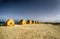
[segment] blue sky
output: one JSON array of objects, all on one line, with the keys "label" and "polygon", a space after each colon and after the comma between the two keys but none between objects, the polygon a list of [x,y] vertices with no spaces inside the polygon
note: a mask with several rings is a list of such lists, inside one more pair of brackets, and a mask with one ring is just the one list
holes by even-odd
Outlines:
[{"label": "blue sky", "polygon": [[43,21],[60,21],[60,0],[1,0],[0,3],[0,20],[5,20],[9,18],[12,18],[16,20],[19,19],[29,19]]}]

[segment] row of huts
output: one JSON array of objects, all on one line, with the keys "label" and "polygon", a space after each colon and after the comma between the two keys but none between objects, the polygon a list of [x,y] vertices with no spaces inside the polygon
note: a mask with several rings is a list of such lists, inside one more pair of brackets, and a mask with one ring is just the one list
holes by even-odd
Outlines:
[{"label": "row of huts", "polygon": [[[41,22],[30,20],[25,20],[23,19],[19,21],[18,24],[19,25],[31,24],[39,24]],[[16,24],[14,20],[13,19],[10,19],[6,20],[6,21],[4,25],[7,26],[14,26]]]}]

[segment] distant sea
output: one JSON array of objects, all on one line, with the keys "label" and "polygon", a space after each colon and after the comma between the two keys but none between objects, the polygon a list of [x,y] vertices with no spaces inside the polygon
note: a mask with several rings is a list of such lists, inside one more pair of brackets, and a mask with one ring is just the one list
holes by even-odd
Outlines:
[{"label": "distant sea", "polygon": [[4,25],[6,23],[4,22],[0,22],[0,24]]},{"label": "distant sea", "polygon": [[[0,24],[4,25],[6,23],[4,22],[0,22]],[[15,24],[18,24],[18,22],[15,22]]]}]

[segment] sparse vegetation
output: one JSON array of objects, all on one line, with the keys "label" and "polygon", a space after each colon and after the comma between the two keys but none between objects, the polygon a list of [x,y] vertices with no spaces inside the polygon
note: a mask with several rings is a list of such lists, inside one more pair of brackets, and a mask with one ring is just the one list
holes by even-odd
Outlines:
[{"label": "sparse vegetation", "polygon": [[52,23],[54,22],[41,22],[44,24],[49,24],[56,25],[60,25],[60,23],[56,22]]},{"label": "sparse vegetation", "polygon": [[60,26],[56,25],[47,24],[49,25],[45,24],[28,24],[26,25],[20,25],[10,26],[6,27],[8,26],[1,26],[0,29],[0,39],[60,39]]}]

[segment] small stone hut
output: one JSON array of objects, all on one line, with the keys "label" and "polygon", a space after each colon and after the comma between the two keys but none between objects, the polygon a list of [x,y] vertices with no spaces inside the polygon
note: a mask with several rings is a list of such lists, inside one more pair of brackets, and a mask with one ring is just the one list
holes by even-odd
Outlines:
[{"label": "small stone hut", "polygon": [[36,20],[35,23],[36,25]]},{"label": "small stone hut", "polygon": [[37,23],[38,24],[39,24],[38,20]]},{"label": "small stone hut", "polygon": [[21,25],[25,25],[26,24],[26,20],[23,19],[19,21],[20,26]]},{"label": "small stone hut", "polygon": [[37,24],[37,21],[35,21],[35,24]]},{"label": "small stone hut", "polygon": [[32,24],[32,20],[29,20],[25,23],[29,24]]},{"label": "small stone hut", "polygon": [[10,19],[7,20],[5,24],[7,26],[14,26],[15,24],[14,20],[10,18]]},{"label": "small stone hut", "polygon": [[32,24],[35,24],[35,21],[32,21]]}]

